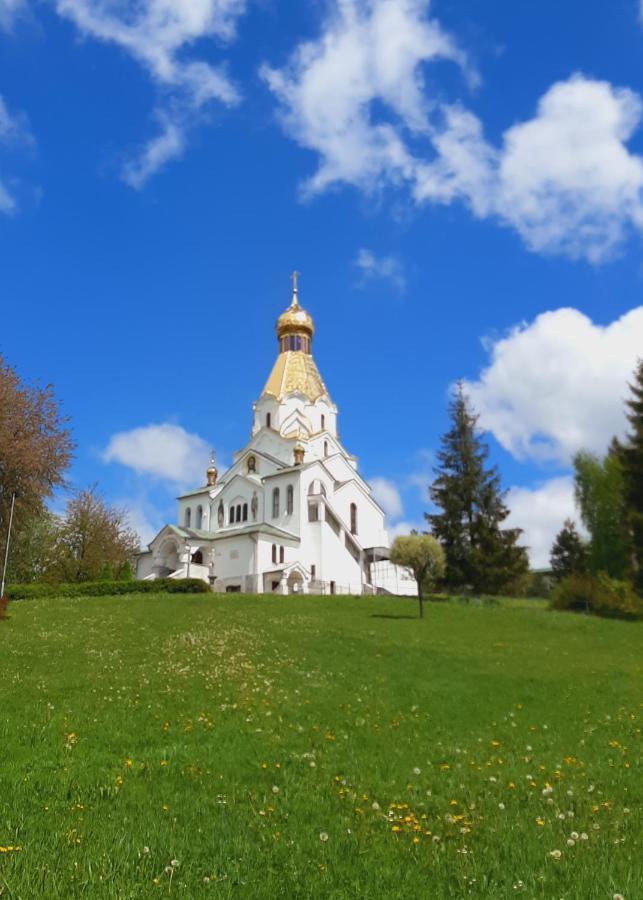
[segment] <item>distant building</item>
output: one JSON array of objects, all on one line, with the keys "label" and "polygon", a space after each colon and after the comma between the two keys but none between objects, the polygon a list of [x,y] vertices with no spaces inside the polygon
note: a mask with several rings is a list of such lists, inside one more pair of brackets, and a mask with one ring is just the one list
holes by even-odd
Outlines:
[{"label": "distant building", "polygon": [[196,577],[209,582],[216,591],[298,593],[416,593],[416,584],[409,572],[388,562],[388,538],[384,523],[384,512],[372,496],[371,489],[357,471],[357,460],[343,448],[337,433],[337,408],[330,398],[311,354],[314,326],[312,318],[299,304],[295,275],[291,305],[279,316],[276,326],[279,354],[259,399],[254,403],[252,433],[249,443],[234,455],[233,465],[220,477],[212,459],[205,485],[178,498],[178,525],[166,525],[138,558],[137,578]]}]

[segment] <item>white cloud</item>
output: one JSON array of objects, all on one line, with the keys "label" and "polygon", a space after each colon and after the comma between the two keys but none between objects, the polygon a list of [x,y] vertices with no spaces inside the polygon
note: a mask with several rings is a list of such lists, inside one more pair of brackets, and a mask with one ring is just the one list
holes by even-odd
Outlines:
[{"label": "white cloud", "polygon": [[145,145],[139,156],[125,165],[122,175],[126,183],[137,189],[142,188],[149,178],[158,171],[168,162],[182,155],[185,148],[185,135],[183,129],[162,112],[157,115],[162,125],[162,131]]},{"label": "white cloud", "polygon": [[424,533],[427,529],[427,525],[426,521],[418,522],[400,521],[387,526],[388,537],[391,542],[398,536],[408,536],[412,531],[416,531],[419,533]]},{"label": "white cloud", "polygon": [[27,7],[26,0],[0,0],[0,29],[7,31],[11,31],[16,21],[27,12]]},{"label": "white cloud", "polygon": [[643,158],[629,152],[625,143],[641,123],[642,99],[631,90],[614,88],[610,84],[575,76],[568,81],[555,84],[540,101],[536,118],[507,130],[500,164],[498,208],[500,215],[517,229],[529,247],[536,250],[564,252],[573,257],[584,256],[597,263],[613,251],[631,227],[643,230]]},{"label": "white cloud", "polygon": [[358,252],[354,265],[360,270],[362,283],[372,280],[382,280],[390,282],[396,290],[403,292],[406,287],[406,280],[403,263],[400,259],[392,255],[384,256],[378,256],[368,249],[362,248]]},{"label": "white cloud", "polygon": [[567,462],[574,453],[582,448],[602,454],[613,436],[623,435],[625,424],[623,401],[628,394],[627,383],[643,350],[643,305],[632,310],[607,326],[597,325],[577,309],[565,308],[539,315],[532,323],[518,326],[505,337],[490,344],[491,361],[475,383],[466,383],[465,388],[480,416],[480,425],[493,433],[501,445],[517,458],[540,460],[556,459]]},{"label": "white cloud", "polygon": [[[27,145],[33,142],[33,139],[24,116],[19,114],[11,114],[0,94],[0,147],[6,147],[20,144]],[[10,214],[15,212],[17,208],[17,203],[14,190],[10,189],[5,178],[0,177],[0,213]]]},{"label": "white cloud", "polygon": [[377,477],[370,480],[370,484],[374,498],[384,511],[386,515],[392,519],[399,518],[403,513],[403,506],[400,494],[397,488],[393,482],[383,477]]},{"label": "white cloud", "polygon": [[187,131],[206,105],[215,100],[229,106],[239,103],[239,93],[222,66],[214,66],[202,60],[186,57],[196,42],[207,37],[226,43],[234,39],[237,20],[245,12],[246,0],[140,0],[135,4],[125,4],[119,0],[57,0],[56,7],[59,14],[73,22],[82,35],[115,44],[133,56],[146,70],[162,92],[162,101],[155,114],[161,122],[161,133],[144,148],[139,159],[125,167],[124,179],[137,187],[183,150]]},{"label": "white cloud", "polygon": [[126,510],[128,525],[138,533],[141,543],[141,548],[145,549],[150,542],[156,535],[166,520],[161,513],[157,510],[144,498],[139,497],[116,501],[113,505]]},{"label": "white cloud", "polygon": [[549,567],[550,550],[556,536],[563,526],[565,520],[569,518],[576,521],[577,525],[582,533],[575,504],[573,478],[569,476],[561,476],[547,481],[533,488],[525,487],[512,487],[508,492],[506,501],[511,513],[505,522],[504,527],[521,528],[525,531],[519,542],[523,546],[528,547],[531,565],[535,568]]},{"label": "white cloud", "polygon": [[[263,65],[261,74],[281,104],[281,120],[285,129],[299,144],[316,152],[320,158],[318,171],[305,185],[305,193],[315,194],[338,182],[345,182],[370,190],[388,181],[399,182],[413,177],[415,162],[405,143],[407,133],[425,137],[428,132],[427,114],[432,104],[426,95],[422,65],[445,58],[466,68],[465,56],[436,21],[429,17],[429,0],[335,0],[318,41],[308,41],[298,46],[282,70]],[[380,114],[386,109],[387,122]]]},{"label": "white cloud", "polygon": [[165,423],[148,425],[113,435],[103,455],[104,462],[117,462],[132,469],[138,474],[146,474],[181,485],[203,484],[205,477],[205,471],[209,457],[209,449],[207,444],[200,436],[188,432],[178,425]]},{"label": "white cloud", "polygon": [[467,75],[466,57],[430,14],[430,0],[335,0],[318,39],[301,43],[281,70],[264,66],[261,73],[280,103],[280,119],[288,135],[318,155],[318,170],[303,187],[311,195],[343,182],[371,192],[383,186],[406,187],[418,204],[464,201],[476,216],[493,218],[516,230],[530,250],[599,262],[610,256],[630,231],[643,232],[643,158],[629,151],[627,143],[641,122],[642,99],[632,91],[578,75],[552,85],[539,102],[535,117],[508,128],[498,148],[485,139],[481,121],[459,102],[445,103],[425,80],[427,63],[446,59],[457,63]]}]

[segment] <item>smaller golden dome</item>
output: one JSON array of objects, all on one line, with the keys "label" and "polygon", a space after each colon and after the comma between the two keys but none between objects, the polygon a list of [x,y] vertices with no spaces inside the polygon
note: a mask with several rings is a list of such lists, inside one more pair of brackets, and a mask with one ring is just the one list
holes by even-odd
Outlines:
[{"label": "smaller golden dome", "polygon": [[277,335],[279,339],[290,334],[304,334],[311,338],[314,332],[314,325],[313,320],[309,313],[300,306],[298,300],[298,291],[296,278],[293,274],[293,292],[291,304],[279,317],[276,324]]}]

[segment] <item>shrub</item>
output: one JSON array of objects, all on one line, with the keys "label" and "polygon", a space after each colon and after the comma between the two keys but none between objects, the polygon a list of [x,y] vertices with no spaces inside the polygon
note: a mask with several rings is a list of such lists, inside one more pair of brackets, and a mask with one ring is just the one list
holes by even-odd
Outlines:
[{"label": "shrub", "polygon": [[550,608],[558,610],[581,611],[605,617],[634,619],[643,617],[643,600],[636,595],[631,584],[611,578],[603,572],[597,576],[573,575],[562,579],[553,590],[550,597]]},{"label": "shrub", "polygon": [[605,617],[635,619],[643,617],[643,599],[637,595],[631,583],[624,581],[613,579],[604,573],[598,573],[597,580],[599,587],[598,595],[592,610],[598,615]]},{"label": "shrub", "polygon": [[8,586],[6,593],[9,599],[13,600],[58,597],[104,596],[137,593],[208,593],[210,589],[206,583],[199,579],[157,579],[149,581],[108,581],[50,584],[39,583]]}]

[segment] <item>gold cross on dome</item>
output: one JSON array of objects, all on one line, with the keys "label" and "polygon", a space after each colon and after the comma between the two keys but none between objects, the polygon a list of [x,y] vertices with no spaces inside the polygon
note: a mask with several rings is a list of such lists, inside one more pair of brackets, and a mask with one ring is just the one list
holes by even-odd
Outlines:
[{"label": "gold cross on dome", "polygon": [[293,293],[297,295],[298,289],[298,277],[300,273],[296,270],[291,273],[291,278],[293,289]]}]

